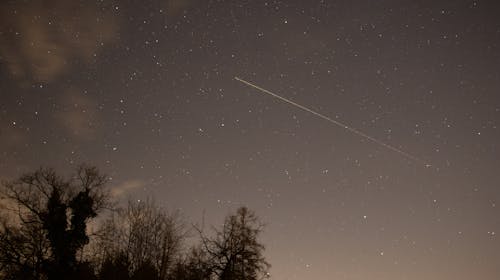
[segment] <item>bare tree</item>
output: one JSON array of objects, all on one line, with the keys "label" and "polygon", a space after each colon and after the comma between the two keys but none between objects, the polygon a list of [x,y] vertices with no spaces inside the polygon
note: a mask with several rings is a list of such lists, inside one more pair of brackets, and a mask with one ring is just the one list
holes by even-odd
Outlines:
[{"label": "bare tree", "polygon": [[270,266],[263,256],[264,246],[258,241],[258,237],[262,230],[263,226],[256,215],[246,207],[242,207],[237,210],[236,214],[230,215],[225,219],[222,229],[214,229],[215,233],[215,237],[207,237],[199,230],[204,250],[208,256],[208,261],[212,273],[220,280],[255,280],[269,277],[268,271]]},{"label": "bare tree", "polygon": [[168,280],[206,280],[211,279],[212,274],[210,264],[208,260],[208,256],[203,248],[198,246],[195,246],[190,250],[184,258],[178,259],[172,271],[169,276]]},{"label": "bare tree", "polygon": [[77,168],[75,175],[68,179],[58,176],[54,170],[41,168],[31,173],[27,173],[16,180],[3,183],[2,190],[3,198],[9,201],[4,208],[16,215],[13,221],[3,223],[0,233],[0,253],[1,269],[4,274],[11,275],[16,271],[27,274],[36,279],[40,279],[48,275],[48,279],[59,279],[70,275],[78,269],[77,252],[90,241],[86,231],[87,222],[96,216],[109,202],[107,193],[104,188],[106,181],[106,176],[100,174],[96,168],[83,165]]},{"label": "bare tree", "polygon": [[45,236],[45,231],[39,225],[33,224],[27,224],[24,226],[14,226],[5,219],[3,219],[0,226],[0,278],[7,279],[26,279],[30,278],[39,279],[42,277],[43,265],[45,261],[49,256],[49,251],[50,245]]},{"label": "bare tree", "polygon": [[184,238],[186,234],[185,228],[178,213],[171,214],[159,207],[152,200],[142,201],[131,201],[130,199],[126,209],[119,210],[117,214],[111,217],[102,224],[102,234],[96,244],[101,251],[102,260],[118,255],[125,255],[130,263],[130,272],[132,273],[143,267],[151,265],[157,270],[158,278],[162,280],[167,278],[176,261],[180,256],[182,244]]}]

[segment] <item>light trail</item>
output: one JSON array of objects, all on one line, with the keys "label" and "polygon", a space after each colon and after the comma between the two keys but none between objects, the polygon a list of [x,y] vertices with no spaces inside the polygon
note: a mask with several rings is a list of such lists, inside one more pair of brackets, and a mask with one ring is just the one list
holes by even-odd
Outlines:
[{"label": "light trail", "polygon": [[370,136],[343,123],[324,115],[309,108],[292,101],[288,99],[256,85],[252,83],[242,79],[238,77],[233,78],[238,81],[256,89],[262,92],[272,96],[278,99],[301,109],[312,114],[317,116],[327,121],[345,129],[355,134],[371,141],[377,144],[402,155],[407,158],[412,160],[423,164],[427,167],[431,167],[431,165],[417,157],[393,146],[385,143]]}]

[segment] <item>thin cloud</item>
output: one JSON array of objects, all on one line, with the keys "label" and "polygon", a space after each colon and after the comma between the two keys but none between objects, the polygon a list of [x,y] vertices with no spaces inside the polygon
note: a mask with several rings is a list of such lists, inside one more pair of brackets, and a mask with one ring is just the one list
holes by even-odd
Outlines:
[{"label": "thin cloud", "polygon": [[98,2],[94,5],[79,6],[79,2],[59,0],[51,1],[29,1],[23,4],[16,1],[4,1],[0,6],[0,58],[13,77],[23,82],[51,82],[66,71],[72,64],[72,60],[81,60],[90,64],[98,50],[115,39],[118,29],[117,18],[113,14],[113,6]]},{"label": "thin cloud", "polygon": [[26,135],[15,121],[0,120],[0,145],[6,150],[21,146],[25,144],[27,139]]},{"label": "thin cloud", "polygon": [[111,188],[111,195],[114,197],[119,197],[132,192],[138,189],[143,188],[146,184],[146,182],[141,180],[136,180],[132,179],[134,180],[128,180],[121,183],[121,184]]},{"label": "thin cloud", "polygon": [[91,140],[95,138],[97,134],[98,128],[97,126],[99,118],[97,107],[97,105],[91,97],[87,95],[82,91],[75,88],[71,88],[62,96],[59,103],[61,108],[59,112],[55,114],[55,118],[62,126],[70,136],[82,140]]}]

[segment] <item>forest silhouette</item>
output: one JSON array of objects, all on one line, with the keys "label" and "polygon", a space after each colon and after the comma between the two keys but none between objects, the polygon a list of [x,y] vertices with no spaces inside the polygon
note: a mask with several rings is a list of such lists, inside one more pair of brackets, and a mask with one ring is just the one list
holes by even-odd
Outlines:
[{"label": "forest silhouette", "polygon": [[[78,280],[83,279],[106,280],[110,279],[177,280],[250,280],[268,278],[270,266],[263,254],[265,248],[258,238],[264,226],[254,212],[245,207],[241,207],[227,216],[220,227],[210,227],[208,234],[203,226],[194,225],[188,226],[177,212],[172,213],[156,205],[154,201],[129,200],[125,207],[118,207],[106,187],[109,178],[92,166],[80,165],[70,178],[61,177],[54,169],[42,168],[22,175],[16,180],[2,182],[1,191],[0,240],[0,279],[45,279],[49,280],[62,279]],[[186,240],[194,236],[198,238],[194,245],[188,245]]]}]

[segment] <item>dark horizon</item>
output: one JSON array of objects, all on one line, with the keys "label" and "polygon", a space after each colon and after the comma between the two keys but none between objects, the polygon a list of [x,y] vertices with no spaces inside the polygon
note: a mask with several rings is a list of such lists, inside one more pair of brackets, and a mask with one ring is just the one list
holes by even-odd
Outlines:
[{"label": "dark horizon", "polygon": [[[153,198],[167,209],[179,209],[192,222],[220,223],[227,214],[246,204],[267,224],[262,236],[273,280],[315,279],[432,280],[497,279],[500,274],[500,209],[500,172],[500,35],[499,4],[495,1],[395,1],[209,1],[193,0],[81,2],[55,0],[47,1],[5,1],[0,4],[0,179],[11,179],[44,165],[67,175],[80,163],[95,165],[110,178],[111,193],[117,200]],[[246,80],[432,165],[430,168],[381,145],[257,91],[233,78]]]}]

